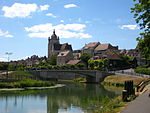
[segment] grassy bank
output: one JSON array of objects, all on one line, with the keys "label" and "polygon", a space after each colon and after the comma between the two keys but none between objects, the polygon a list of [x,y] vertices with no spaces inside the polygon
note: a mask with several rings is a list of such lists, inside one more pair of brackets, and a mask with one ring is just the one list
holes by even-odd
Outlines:
[{"label": "grassy bank", "polygon": [[105,103],[103,105],[105,106],[102,106],[96,110],[95,111],[94,113],[119,113],[119,111],[121,111],[124,107],[125,106],[128,104],[126,102],[122,102],[121,96],[117,96],[119,97],[116,97],[112,99],[111,99],[107,97],[105,97],[105,100],[104,98],[102,103]]},{"label": "grassy bank", "polygon": [[[134,84],[134,86],[136,86],[142,81],[148,79],[146,78],[137,78],[122,76],[116,75],[112,75],[114,76],[109,76],[105,78],[105,80],[100,84],[103,84],[105,88],[111,91],[115,90],[114,91],[118,90],[121,91],[124,87],[124,82],[129,80],[133,80]],[[101,106],[98,110],[95,111],[95,113],[119,113],[120,111],[124,109],[124,107],[128,104],[127,102],[123,102],[122,100],[122,96],[117,96],[119,97],[116,97],[112,99],[108,99],[106,98],[105,102],[105,106]]]},{"label": "grassy bank", "polygon": [[114,75],[106,77],[102,83],[104,85],[112,86],[119,87],[124,87],[124,82],[126,81],[133,80],[134,84],[134,86],[136,86],[142,81],[148,79],[146,78],[137,78],[122,76],[117,75]]},{"label": "grassy bank", "polygon": [[15,72],[11,72],[9,75],[5,75],[2,80],[2,82],[0,82],[0,88],[19,88],[34,87],[45,87],[54,86],[55,84],[54,82],[44,81],[34,80],[31,74],[28,73],[24,71],[13,71]]},{"label": "grassy bank", "polygon": [[0,88],[19,88],[34,87],[43,87],[54,86],[55,84],[56,83],[46,81],[42,81],[28,80],[21,80],[23,81],[9,82],[10,83],[4,82],[0,82]]}]

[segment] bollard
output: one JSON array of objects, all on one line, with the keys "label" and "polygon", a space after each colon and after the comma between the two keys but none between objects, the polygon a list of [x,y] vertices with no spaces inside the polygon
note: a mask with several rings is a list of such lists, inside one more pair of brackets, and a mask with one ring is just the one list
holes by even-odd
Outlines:
[{"label": "bollard", "polygon": [[128,94],[127,90],[122,90],[122,100],[125,102],[127,102]]}]

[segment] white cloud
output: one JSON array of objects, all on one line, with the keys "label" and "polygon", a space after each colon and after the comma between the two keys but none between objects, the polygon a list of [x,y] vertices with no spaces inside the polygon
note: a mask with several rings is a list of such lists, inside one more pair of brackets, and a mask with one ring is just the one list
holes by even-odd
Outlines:
[{"label": "white cloud", "polygon": [[10,32],[7,31],[5,32],[0,29],[0,36],[6,37],[9,38],[15,37],[12,35],[8,33]]},{"label": "white cloud", "polygon": [[55,15],[51,13],[47,13],[46,16],[49,16],[55,18],[58,16],[55,16]]},{"label": "white cloud", "polygon": [[40,5],[40,9],[41,11],[48,10],[49,6],[50,5]]},{"label": "white cloud", "polygon": [[65,20],[61,20],[59,21],[63,23],[64,21]]},{"label": "white cloud", "polygon": [[45,38],[49,37],[53,30],[54,28],[56,31],[58,36],[60,36],[60,38],[91,38],[92,36],[90,34],[86,33],[84,33],[84,28],[85,30],[86,25],[82,24],[61,24],[54,26],[50,23],[45,23],[47,24],[34,25],[36,26],[29,27],[25,27],[25,29],[27,32],[31,32],[27,35],[30,37]]},{"label": "white cloud", "polygon": [[63,8],[67,8],[76,7],[78,6],[74,4],[68,4],[63,6],[65,7]]},{"label": "white cloud", "polygon": [[9,60],[5,57],[0,57],[0,61],[3,62],[5,62]]},{"label": "white cloud", "polygon": [[37,12],[36,11],[38,8],[39,7],[35,4],[28,4],[14,3],[11,7],[5,6],[2,8],[2,11],[4,11],[4,16],[7,17],[12,18],[16,17],[20,17],[24,18],[28,16],[33,12]]},{"label": "white cloud", "polygon": [[122,29],[127,29],[134,30],[139,29],[137,25],[121,25],[123,26],[118,26]]},{"label": "white cloud", "polygon": [[85,21],[86,24],[90,23],[90,21]]},{"label": "white cloud", "polygon": [[10,6],[4,6],[2,7],[2,11],[4,11],[4,16],[10,18],[19,17],[23,18],[27,17],[31,15],[31,13],[36,12],[45,11],[43,10],[48,10],[49,6],[50,5],[42,5],[38,6],[38,5],[34,3],[32,4],[26,4],[18,3],[14,3],[13,5],[9,7]]},{"label": "white cloud", "polygon": [[51,23],[45,23],[47,24],[42,24],[33,26],[29,28],[30,27],[25,27],[25,30],[28,32],[49,32],[52,28],[53,30],[53,27]]}]

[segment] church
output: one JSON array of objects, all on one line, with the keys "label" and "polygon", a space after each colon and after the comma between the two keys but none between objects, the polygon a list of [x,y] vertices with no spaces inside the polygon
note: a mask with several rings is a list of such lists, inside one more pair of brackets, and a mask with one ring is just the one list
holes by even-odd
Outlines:
[{"label": "church", "polygon": [[61,52],[68,51],[72,51],[70,52],[74,51],[72,50],[72,46],[69,44],[68,43],[60,44],[59,39],[59,37],[55,34],[55,30],[54,29],[52,36],[50,37],[48,37],[48,56],[49,60],[52,56],[56,56]]}]

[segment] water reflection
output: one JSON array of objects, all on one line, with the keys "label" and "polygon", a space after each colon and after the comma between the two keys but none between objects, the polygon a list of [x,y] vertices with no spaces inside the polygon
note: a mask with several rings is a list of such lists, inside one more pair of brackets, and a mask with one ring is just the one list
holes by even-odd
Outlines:
[{"label": "water reflection", "polygon": [[0,108],[0,113],[92,113],[94,108],[95,110],[99,105],[98,103],[104,100],[106,96],[113,98],[117,94],[114,92],[108,91],[101,85],[82,84],[80,85],[70,84],[66,86],[66,87],[54,89],[44,90],[33,90],[23,91],[11,92],[3,94],[0,93],[0,104],[1,110]]}]

